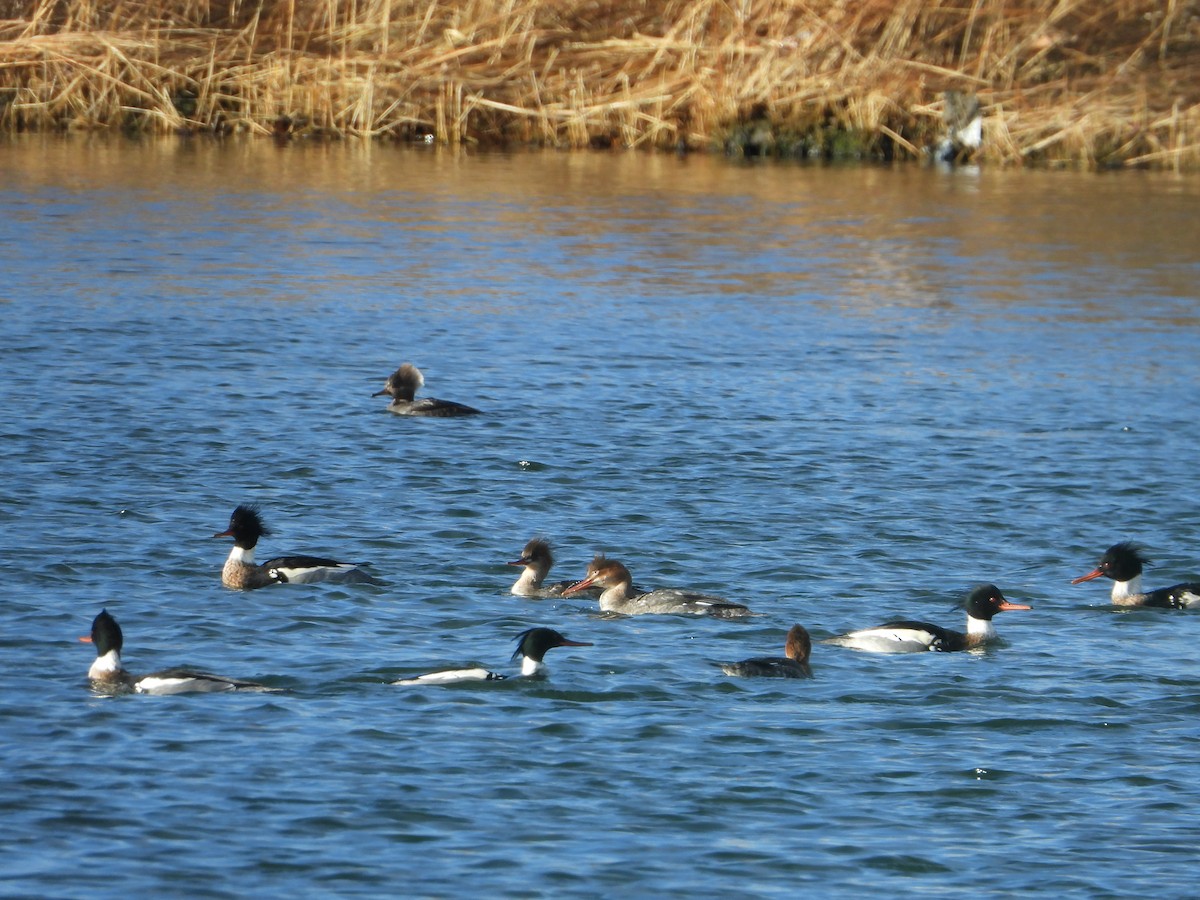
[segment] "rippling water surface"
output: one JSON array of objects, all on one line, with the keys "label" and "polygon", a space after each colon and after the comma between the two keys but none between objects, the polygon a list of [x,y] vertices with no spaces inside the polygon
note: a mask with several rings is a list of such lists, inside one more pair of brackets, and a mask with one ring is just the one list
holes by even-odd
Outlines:
[{"label": "rippling water surface", "polygon": [[[1156,562],[1146,581],[1160,586],[1200,575],[1195,440],[1200,319],[1199,183],[1162,176],[777,166],[640,155],[459,155],[378,147],[29,140],[0,146],[0,440],[5,689],[0,696],[6,839],[0,854],[0,893],[33,896],[351,896],[904,895],[1184,896],[1194,892],[1199,614],[1111,610],[1105,581],[1069,586],[1115,540],[1137,539]],[[818,638],[902,616],[962,627],[957,597],[980,580],[1035,608],[996,619],[1002,642],[982,653],[879,657],[817,644],[811,681],[731,680],[716,662],[779,653],[787,627],[800,621]],[[597,617],[594,602],[515,599],[508,561],[539,533],[556,543],[558,578],[579,578],[596,550],[625,561],[641,586],[693,586],[747,603],[763,615],[747,621]],[[243,595],[218,583],[228,543],[209,538],[246,501],[260,502],[273,530],[259,556],[297,551],[371,560],[384,585],[288,585]],[[290,688],[288,694],[100,698],[85,686],[92,650],[76,641],[102,606],[121,620],[133,671],[185,663]],[[396,676],[469,661],[508,671],[514,635],[542,623],[595,646],[551,651],[551,679],[416,690],[388,686]],[[406,359],[425,370],[425,394],[477,405],[487,414],[471,420],[404,420],[369,395]]]}]

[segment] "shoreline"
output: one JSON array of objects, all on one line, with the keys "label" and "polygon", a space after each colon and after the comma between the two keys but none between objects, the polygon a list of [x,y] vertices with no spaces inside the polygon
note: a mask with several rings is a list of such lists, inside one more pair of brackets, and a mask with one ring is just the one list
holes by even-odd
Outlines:
[{"label": "shoreline", "polygon": [[106,11],[70,0],[47,15],[42,5],[0,21],[0,132],[98,130],[159,134],[208,132],[336,139],[354,137],[473,146],[654,149],[822,160],[900,160],[921,158],[948,136],[958,101],[979,102],[979,147],[954,146],[960,157],[990,164],[1200,171],[1200,9],[1135,0],[1076,9],[1045,1],[980,3],[968,8],[901,0],[732,7],[709,0],[662,2],[456,4],[331,6],[310,0],[223,10],[171,1],[153,16],[145,9]]}]

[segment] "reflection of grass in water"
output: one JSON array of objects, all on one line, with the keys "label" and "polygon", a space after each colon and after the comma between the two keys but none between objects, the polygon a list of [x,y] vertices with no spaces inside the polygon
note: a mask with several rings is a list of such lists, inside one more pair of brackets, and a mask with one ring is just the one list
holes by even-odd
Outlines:
[{"label": "reflection of grass in water", "polygon": [[1097,3],[1017,0],[952,5],[944,0],[864,0],[860,3],[690,0],[610,0],[596,4],[511,0],[505,3],[294,0],[256,5],[166,0],[166,4],[18,3],[0,0],[5,26],[0,32],[0,123],[9,128],[121,127],[135,131],[209,130],[300,135],[367,135],[461,143],[530,143],[563,146],[719,147],[738,153],[830,158],[909,157],[941,135],[944,89],[978,94],[985,107],[983,158],[1007,161],[1135,162],[1194,167],[1200,159],[1200,91],[1188,67],[1195,45],[1192,5],[1140,0]]}]

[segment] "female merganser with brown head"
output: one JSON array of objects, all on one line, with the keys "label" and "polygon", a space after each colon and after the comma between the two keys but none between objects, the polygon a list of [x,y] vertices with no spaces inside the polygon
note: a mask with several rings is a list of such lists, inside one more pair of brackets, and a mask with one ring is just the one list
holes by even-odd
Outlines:
[{"label": "female merganser with brown head", "polygon": [[618,561],[608,559],[602,554],[598,554],[589,566],[587,577],[564,590],[564,596],[576,593],[593,586],[604,589],[599,598],[601,611],[627,615],[650,614],[675,614],[708,615],[723,618],[730,618],[754,615],[746,606],[709,595],[674,589],[663,589],[642,593],[635,591],[632,586],[632,577],[628,569]]},{"label": "female merganser with brown head", "polygon": [[1142,592],[1141,581],[1143,567],[1150,562],[1135,544],[1128,542],[1121,542],[1110,547],[1101,558],[1096,569],[1088,574],[1073,579],[1071,583],[1076,584],[1102,577],[1113,579],[1111,602],[1115,605],[1181,609],[1200,606],[1200,583],[1183,583],[1146,592]]},{"label": "female merganser with brown head", "polygon": [[562,596],[564,590],[573,583],[565,581],[546,584],[545,579],[554,563],[553,554],[549,542],[542,538],[533,538],[527,544],[518,559],[508,562],[507,565],[525,567],[523,571],[511,588],[511,593],[518,596],[542,598]]},{"label": "female merganser with brown head", "polygon": [[811,651],[811,639],[805,628],[798,624],[789,629],[785,644],[785,657],[757,657],[737,662],[720,664],[723,671],[730,676],[749,677],[805,678],[812,676],[809,658]]},{"label": "female merganser with brown head", "polygon": [[425,383],[422,373],[412,363],[405,363],[398,368],[386,381],[383,389],[371,396],[377,396],[388,394],[393,398],[388,407],[389,412],[400,415],[432,417],[454,417],[480,414],[480,410],[455,402],[430,398],[414,399],[416,391]]},{"label": "female merganser with brown head", "polygon": [[963,603],[967,613],[967,630],[966,634],[921,621],[904,620],[894,621],[877,627],[856,631],[830,639],[826,643],[867,651],[893,653],[937,651],[959,651],[979,647],[997,636],[991,620],[997,612],[1011,610],[1030,610],[1031,606],[1009,602],[995,585],[987,584],[974,588]]},{"label": "female merganser with brown head", "polygon": [[119,624],[105,609],[93,619],[90,636],[80,637],[80,641],[94,644],[97,656],[89,670],[88,676],[95,690],[106,693],[123,693],[132,692],[161,695],[194,692],[220,692],[237,690],[271,692],[283,690],[254,682],[246,681],[180,668],[174,668],[139,677],[133,675],[123,668],[120,655],[123,644],[123,635]]},{"label": "female merganser with brown head", "polygon": [[222,571],[222,583],[231,589],[250,590],[278,583],[309,583],[323,581],[342,583],[379,583],[361,568],[367,563],[346,563],[327,558],[303,555],[277,557],[256,565],[254,561],[254,550],[260,537],[272,534],[263,522],[257,506],[244,504],[236,507],[231,515],[228,529],[212,537],[233,537],[234,545]]},{"label": "female merganser with brown head", "polygon": [[[550,649],[568,646],[572,647],[593,646],[589,643],[569,640],[556,630],[543,627],[537,627],[525,631],[517,636],[518,645],[512,656],[514,660],[520,658],[522,662],[521,678],[544,678],[548,670],[543,661],[545,655]],[[415,685],[448,684],[472,681],[486,681],[507,680],[510,676],[493,672],[481,667],[440,671],[394,681],[392,685]]]}]

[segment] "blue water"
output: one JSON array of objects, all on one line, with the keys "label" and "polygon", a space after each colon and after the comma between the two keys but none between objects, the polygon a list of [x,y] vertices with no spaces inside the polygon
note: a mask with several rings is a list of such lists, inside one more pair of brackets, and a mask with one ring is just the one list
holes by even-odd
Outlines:
[{"label": "blue water", "polygon": [[[1165,176],[738,165],[719,159],[599,154],[461,155],[380,147],[28,139],[0,145],[0,530],[4,582],[0,892],[5,896],[689,896],[1040,895],[1057,897],[1190,896],[1196,883],[1197,614],[1112,610],[1104,581],[1071,586],[1115,540],[1138,540],[1155,561],[1146,583],[1160,586],[1200,575],[1200,513],[1194,456],[1200,316],[1199,181]],[[1035,608],[996,619],[1002,642],[982,653],[879,657],[817,644],[811,681],[733,680],[716,662],[779,653],[787,627],[801,621],[818,638],[902,616],[962,627],[957,597],[980,580]],[[763,615],[747,621],[597,617],[594,602],[515,599],[509,561],[534,534],[555,542],[558,578],[579,578],[596,550],[626,562],[640,586],[691,586],[747,603]],[[283,586],[241,595],[219,585],[229,511],[257,501],[273,530],[259,557],[295,551],[371,560],[383,584]],[[92,649],[76,641],[102,606],[121,620],[131,670],[186,664],[291,689],[287,694],[98,698],[85,685]],[[386,682],[446,664],[476,663],[509,672],[513,637],[536,624],[595,645],[550,652],[550,680],[405,690]],[[405,360],[423,367],[427,394],[484,408],[479,419],[422,421],[392,416],[372,393]]]}]

